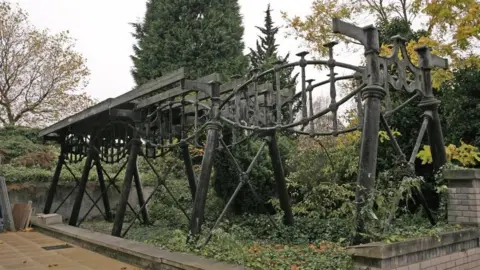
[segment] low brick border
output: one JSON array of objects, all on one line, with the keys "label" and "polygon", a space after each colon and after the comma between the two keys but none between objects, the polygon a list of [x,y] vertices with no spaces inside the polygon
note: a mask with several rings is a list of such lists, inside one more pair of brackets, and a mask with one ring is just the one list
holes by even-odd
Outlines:
[{"label": "low brick border", "polygon": [[480,170],[470,169],[462,169],[458,170],[445,170],[443,173],[444,179],[448,181],[448,223],[453,224],[480,225]]},{"label": "low brick border", "polygon": [[[438,237],[434,236],[413,239],[396,243],[373,243],[351,247],[347,250],[353,255],[354,269],[370,270],[379,269],[426,269],[432,265],[434,269],[447,269],[446,264],[453,262],[453,267],[455,267],[456,260],[471,255],[477,256],[468,260],[462,260],[456,263],[466,264],[476,262],[480,257],[479,239],[480,235],[480,230],[474,228],[451,232],[440,233]],[[480,267],[480,260],[476,266]],[[444,265],[436,268],[435,265]],[[461,255],[465,252],[465,256]]]},{"label": "low brick border", "polygon": [[34,228],[39,232],[72,244],[95,252],[129,264],[138,266],[146,270],[160,269],[165,270],[244,270],[244,267],[219,262],[191,254],[167,251],[142,243],[128,240],[63,224],[45,225],[34,223]]}]

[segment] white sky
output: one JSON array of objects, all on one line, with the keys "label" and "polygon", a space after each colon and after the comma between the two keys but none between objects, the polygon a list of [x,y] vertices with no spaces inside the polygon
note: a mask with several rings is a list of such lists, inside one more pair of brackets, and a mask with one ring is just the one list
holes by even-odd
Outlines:
[{"label": "white sky", "polygon": [[[142,19],[146,8],[144,0],[11,0],[29,13],[30,21],[37,27],[42,29],[47,28],[54,32],[68,30],[71,36],[76,39],[76,50],[82,54],[87,60],[87,65],[91,72],[88,85],[85,90],[92,96],[100,101],[109,97],[115,97],[133,88],[134,82],[130,72],[132,64],[129,56],[133,53],[132,46],[135,42],[131,34],[133,28],[128,24]],[[292,15],[304,16],[310,13],[312,0],[239,0],[245,30],[244,39],[247,54],[248,47],[254,47],[259,32],[254,26],[263,25],[264,12],[269,2],[273,10],[272,15],[275,23],[279,26],[286,24],[281,17],[280,11],[285,11]],[[294,61],[296,52],[302,51],[301,41],[290,38],[285,38],[285,29],[282,29],[277,38],[281,54],[291,53],[290,61]],[[312,73],[306,72],[320,81],[326,78],[317,71]],[[336,60],[352,62],[352,55],[343,55]],[[354,57],[353,62],[358,61],[358,57]]]}]

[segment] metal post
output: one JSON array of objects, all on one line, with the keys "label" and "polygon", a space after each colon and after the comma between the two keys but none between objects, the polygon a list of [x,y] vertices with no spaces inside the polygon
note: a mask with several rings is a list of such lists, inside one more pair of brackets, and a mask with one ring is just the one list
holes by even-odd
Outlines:
[{"label": "metal post", "polygon": [[378,145],[378,137],[380,120],[381,106],[381,101],[385,96],[386,92],[381,85],[381,81],[379,69],[379,49],[378,30],[372,26],[363,29],[365,34],[365,53],[367,65],[367,71],[369,75],[369,80],[368,84],[362,91],[362,100],[364,100],[364,119],[362,131],[359,164],[359,170],[357,178],[356,203],[357,205],[357,237],[356,241],[360,241],[359,237],[361,233],[365,233],[365,226],[362,214],[362,210],[370,198],[375,186]]},{"label": "metal post", "polygon": [[181,145],[181,148],[187,177],[191,194],[192,196],[192,200],[194,200],[196,192],[197,185],[195,175],[193,168],[191,157],[188,149],[188,145],[189,144],[185,143]]},{"label": "metal post", "polygon": [[144,225],[145,224],[149,224],[149,221],[148,210],[146,206],[142,208],[142,207],[146,202],[144,198],[143,190],[139,175],[138,166],[135,166],[135,170],[133,176],[133,178],[135,182],[135,184],[139,205],[141,208],[141,212]]},{"label": "metal post", "polygon": [[[63,142],[61,145],[61,152],[58,158],[58,161],[54,174],[48,193],[46,200],[44,209],[43,213],[46,214],[50,213],[54,198],[56,193],[56,189],[58,185],[59,180],[62,168],[65,161],[65,145]],[[64,141],[64,138],[61,139]]]},{"label": "metal post", "polygon": [[287,189],[283,166],[279,149],[277,141],[276,134],[272,134],[269,138],[268,144],[269,148],[269,152],[271,160],[275,178],[279,198],[281,207],[284,212],[284,224],[292,226],[294,224],[294,220],[289,197]]},{"label": "metal post", "polygon": [[195,237],[199,235],[203,221],[205,204],[208,191],[209,184],[216,148],[219,142],[219,130],[221,126],[218,119],[219,118],[220,92],[220,83],[215,81],[211,82],[211,100],[212,104],[211,113],[211,121],[207,127],[207,139],[201,166],[201,170],[200,174],[193,206],[192,217],[190,221],[190,233]]},{"label": "metal post", "polygon": [[96,154],[91,146],[92,140],[89,144],[88,151],[83,170],[82,172],[82,176],[80,182],[78,186],[78,190],[72,210],[70,218],[69,225],[73,226],[77,226],[77,223],[80,212],[82,202],[88,180],[90,170],[92,166],[91,165],[93,160],[93,156]]},{"label": "metal post", "polygon": [[108,191],[105,182],[102,167],[100,159],[97,152],[95,159],[95,165],[98,179],[103,201],[105,213],[105,220],[109,222],[113,220],[111,209],[108,196]]},{"label": "metal post", "polygon": [[115,218],[111,234],[120,238],[127,205],[132,183],[132,179],[134,175],[136,170],[137,158],[140,151],[141,141],[137,138],[133,138],[131,143],[130,154],[129,152],[128,162],[125,174],[122,192],[121,195],[117,210],[116,211]]},{"label": "metal post", "polygon": [[419,106],[424,109],[424,112],[430,114],[431,118],[429,122],[427,131],[431,152],[433,162],[434,170],[437,171],[447,162],[443,133],[438,112],[438,108],[441,102],[437,99],[435,97],[433,93],[431,77],[431,71],[432,67],[437,66],[443,68],[447,68],[447,64],[446,60],[434,55],[431,55],[429,47],[422,46],[415,49],[419,56],[419,66],[421,70],[422,78],[422,83],[424,94]]}]

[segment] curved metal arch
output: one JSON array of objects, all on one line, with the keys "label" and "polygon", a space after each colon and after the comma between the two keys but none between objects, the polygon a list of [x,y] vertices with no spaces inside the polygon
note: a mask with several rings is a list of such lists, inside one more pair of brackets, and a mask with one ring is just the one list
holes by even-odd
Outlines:
[{"label": "curved metal arch", "polygon": [[97,152],[101,161],[108,164],[115,164],[127,157],[129,148],[132,140],[135,136],[136,130],[135,126],[131,122],[122,120],[116,120],[108,123],[103,128],[99,129],[93,138],[94,142],[91,147]]},{"label": "curved metal arch", "polygon": [[72,164],[78,163],[83,161],[87,154],[88,149],[89,141],[88,135],[74,133],[70,133],[65,135],[63,144],[64,148],[63,150],[65,157],[65,161]]}]

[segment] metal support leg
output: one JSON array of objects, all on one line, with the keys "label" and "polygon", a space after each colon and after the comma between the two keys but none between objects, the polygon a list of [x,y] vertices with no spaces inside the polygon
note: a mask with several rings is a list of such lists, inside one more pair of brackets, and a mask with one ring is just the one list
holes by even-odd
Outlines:
[{"label": "metal support leg", "polygon": [[378,30],[372,27],[368,28],[363,28],[362,31],[365,36],[365,45],[366,66],[369,77],[368,85],[361,91],[364,104],[363,123],[359,161],[359,169],[357,179],[356,201],[357,209],[357,233],[355,241],[357,243],[362,242],[361,234],[365,232],[365,222],[363,213],[363,209],[372,195],[375,185],[378,146],[379,142],[378,135],[379,131],[381,107],[381,100],[386,96],[386,90],[382,87],[379,64],[379,51]]},{"label": "metal support leg", "polygon": [[129,157],[124,179],[123,187],[119,203],[118,202],[118,207],[116,211],[115,218],[112,230],[112,235],[115,236],[120,237],[125,216],[126,208],[128,201],[129,194],[131,189],[132,179],[135,173],[136,169],[137,160],[138,154],[140,150],[140,146],[141,142],[137,139],[133,139],[131,146]]},{"label": "metal support leg", "polygon": [[65,161],[65,157],[63,149],[63,144],[62,147],[61,153],[58,158],[58,161],[54,174],[48,193],[43,213],[46,214],[50,213],[54,198],[56,193],[56,189],[58,185],[59,180],[62,167]]},{"label": "metal support leg", "polygon": [[77,226],[77,223],[80,212],[82,202],[88,180],[89,173],[91,166],[93,158],[93,155],[95,155],[94,150],[90,147],[88,151],[82,174],[82,177],[78,186],[78,191],[74,204],[70,218],[69,225],[73,226]]},{"label": "metal support leg", "polygon": [[444,139],[438,112],[438,105],[432,112],[432,118],[428,126],[427,133],[429,141],[432,157],[435,172],[438,171],[447,161]]},{"label": "metal support leg", "polygon": [[146,204],[144,197],[142,185],[140,179],[138,168],[136,165],[136,167],[133,176],[134,181],[137,194],[138,202],[141,208],[141,212],[144,225],[145,224],[150,224],[149,219],[147,207],[142,207]]},{"label": "metal support leg", "polygon": [[195,196],[197,186],[195,174],[193,168],[191,157],[188,148],[188,144],[185,143],[185,144],[181,146],[183,158],[184,160],[185,169],[188,180],[190,190],[193,200]]},{"label": "metal support leg", "polygon": [[212,122],[207,127],[207,137],[206,144],[201,166],[201,170],[193,206],[192,217],[190,221],[190,233],[196,238],[200,233],[204,215],[204,211],[213,164],[216,148],[219,142],[219,135],[220,123],[218,123],[220,99],[220,84],[216,82],[211,83],[212,89],[212,107],[211,111],[212,115]]},{"label": "metal support leg", "polygon": [[102,167],[100,160],[100,158],[96,154],[95,161],[95,165],[97,173],[100,188],[104,206],[105,214],[105,220],[109,222],[111,222],[113,218],[112,219],[112,214],[108,196],[108,190],[105,184],[105,182]]},{"label": "metal support leg", "polygon": [[269,147],[269,152],[272,163],[277,189],[281,207],[284,212],[284,224],[290,226],[294,224],[294,220],[289,197],[286,185],[285,176],[280,154],[278,147],[277,139],[274,133],[270,138],[268,145]]},{"label": "metal support leg", "polygon": [[431,118],[429,122],[427,132],[432,156],[434,169],[436,172],[446,163],[447,159],[446,154],[443,134],[439,116],[438,109],[440,102],[434,96],[432,87],[431,70],[434,67],[447,68],[447,60],[431,54],[429,47],[423,46],[415,49],[419,56],[419,65],[422,71],[424,94],[425,95],[419,105],[420,107],[424,108],[425,114],[430,114]]}]

